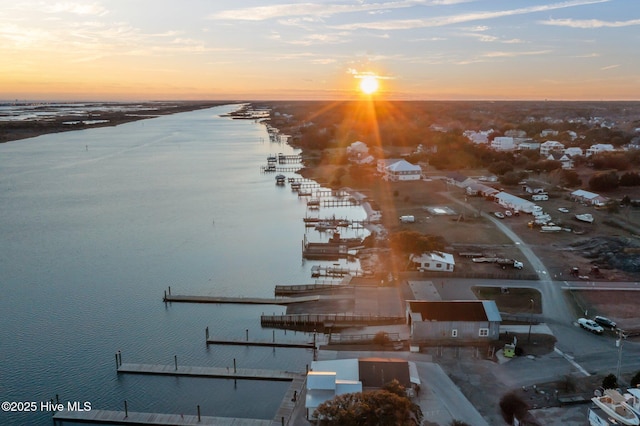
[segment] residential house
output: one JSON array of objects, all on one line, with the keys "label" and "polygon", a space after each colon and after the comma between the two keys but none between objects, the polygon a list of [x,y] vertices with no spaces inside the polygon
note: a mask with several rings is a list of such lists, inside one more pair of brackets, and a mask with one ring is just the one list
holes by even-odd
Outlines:
[{"label": "residential house", "polygon": [[582,156],[583,154],[583,150],[579,147],[569,147],[564,150],[564,153],[569,155],[572,157],[578,156]]},{"label": "residential house", "polygon": [[381,159],[377,161],[377,172],[381,174],[384,179],[394,181],[417,180],[421,179],[422,171],[421,167],[418,165],[414,165],[403,159]]},{"label": "residential house", "polygon": [[572,169],[573,167],[573,161],[570,154],[556,152],[554,151],[549,154],[546,159],[549,160],[560,161],[562,165],[562,169]]},{"label": "residential house", "polygon": [[474,343],[487,343],[498,340],[501,317],[495,301],[489,300],[455,300],[441,301],[407,300],[406,307],[406,319],[410,329],[411,351],[419,351],[420,346],[431,345],[450,345]]},{"label": "residential house", "polygon": [[615,149],[612,144],[595,144],[586,150],[586,155],[584,156],[589,157],[593,155],[605,152],[610,152],[615,150]]},{"label": "residential house", "polygon": [[557,130],[549,129],[545,129],[540,132],[540,137],[544,138],[546,137],[553,136],[557,136],[559,132]]},{"label": "residential house", "polygon": [[469,140],[475,144],[487,144],[489,134],[494,130],[482,131],[476,131],[468,130],[464,132],[463,131],[463,135],[469,139]]},{"label": "residential house", "polygon": [[465,188],[469,185],[475,182],[475,180],[464,175],[459,172],[451,172],[446,175],[446,180],[448,184],[454,185],[460,188]]},{"label": "residential house", "polygon": [[595,206],[604,206],[608,202],[608,198],[595,193],[594,193],[580,189],[580,190],[573,191],[570,195],[570,197],[572,200],[584,203]]},{"label": "residential house", "polygon": [[541,144],[532,140],[527,140],[518,144],[517,147],[518,150],[539,150]]},{"label": "residential house", "polygon": [[514,150],[516,146],[515,147],[515,142],[513,137],[504,136],[500,136],[494,138],[490,145],[492,149],[499,151],[505,151]]},{"label": "residential house", "polygon": [[423,253],[419,255],[411,255],[410,260],[420,272],[429,271],[440,271],[453,272],[455,267],[455,261],[453,255],[449,253],[439,252],[433,252],[429,253]]},{"label": "residential house", "polygon": [[367,388],[380,388],[395,379],[408,390],[421,384],[417,368],[415,363],[403,359],[387,358],[361,358],[357,359],[343,359],[320,361],[313,361],[307,377],[307,388],[305,406],[308,420],[315,420],[313,414],[316,408],[324,402],[332,399],[338,395],[349,393],[360,392]]},{"label": "residential house", "polygon": [[551,152],[558,151],[563,151],[565,148],[564,144],[561,143],[556,141],[545,141],[547,142],[543,142],[540,146],[540,155],[545,158],[548,157]]}]

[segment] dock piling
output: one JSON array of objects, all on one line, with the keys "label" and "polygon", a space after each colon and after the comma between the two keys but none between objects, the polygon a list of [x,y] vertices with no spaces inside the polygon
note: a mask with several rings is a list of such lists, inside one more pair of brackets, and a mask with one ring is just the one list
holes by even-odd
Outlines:
[{"label": "dock piling", "polygon": [[125,418],[129,417],[128,416],[128,405],[126,400],[124,400],[124,406],[125,414]]},{"label": "dock piling", "polygon": [[200,405],[197,405],[197,412],[198,422],[201,422],[201,418]]},{"label": "dock piling", "polygon": [[247,342],[249,339],[249,330],[247,329],[245,329],[246,339]]},{"label": "dock piling", "polygon": [[206,340],[210,339],[209,338],[209,327],[206,327],[206,334],[205,332],[206,336]]},{"label": "dock piling", "polygon": [[174,360],[175,368],[176,372],[178,368],[177,358],[177,355],[174,355]]},{"label": "dock piling", "polygon": [[236,358],[234,358],[233,361],[234,374],[237,373],[236,364]]}]

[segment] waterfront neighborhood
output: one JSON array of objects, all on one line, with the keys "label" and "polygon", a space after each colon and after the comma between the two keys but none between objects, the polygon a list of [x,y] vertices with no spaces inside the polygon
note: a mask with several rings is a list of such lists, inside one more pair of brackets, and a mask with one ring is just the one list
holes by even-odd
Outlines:
[{"label": "waterfront neighborhood", "polygon": [[[371,132],[372,122],[357,118],[348,102],[332,110],[319,103],[243,103],[226,118],[261,123],[272,151],[254,174],[273,183],[273,190],[307,205],[305,215],[299,218],[301,260],[312,263],[309,281],[273,283],[273,297],[231,297],[206,294],[180,294],[168,286],[162,298],[167,309],[182,303],[284,306],[281,314],[261,314],[261,328],[273,331],[273,339],[254,339],[247,328],[244,340],[217,339],[214,327],[206,329],[206,345],[303,348],[311,357],[306,371],[280,371],[241,366],[203,367],[183,365],[177,358],[170,365],[128,363],[116,352],[117,375],[150,375],[290,382],[273,419],[236,419],[244,424],[314,424],[331,414],[324,404],[345,396],[384,388],[395,379],[412,405],[407,421],[427,425],[496,425],[516,419],[523,424],[615,424],[601,401],[591,400],[611,375],[622,396],[638,382],[640,319],[637,308],[640,298],[640,107],[634,103],[596,103],[600,116],[590,116],[593,104],[546,105],[517,103],[506,105],[439,103],[397,104],[412,120],[397,126],[409,129],[403,135],[379,114],[377,125],[392,134]],[[145,424],[227,424],[228,418],[194,415],[127,412],[124,417]],[[57,412],[53,420],[61,425],[70,420],[122,422],[124,412],[94,408],[89,412]],[[299,331],[308,337],[306,342],[276,340],[275,330]],[[472,128],[466,128],[464,116],[475,117]],[[587,319],[600,321],[600,328],[585,325]],[[282,154],[285,145],[297,150],[295,154]],[[520,122],[507,113],[517,109]],[[608,327],[601,318],[616,322]],[[330,117],[316,113],[331,110]]]}]

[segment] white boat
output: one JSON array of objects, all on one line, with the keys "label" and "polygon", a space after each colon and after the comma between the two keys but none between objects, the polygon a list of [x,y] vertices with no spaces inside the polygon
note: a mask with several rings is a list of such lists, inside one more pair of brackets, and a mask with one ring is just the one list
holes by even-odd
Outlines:
[{"label": "white boat", "polygon": [[589,223],[593,223],[594,219],[592,215],[588,213],[584,213],[586,214],[576,214],[575,217],[578,220]]},{"label": "white boat", "polygon": [[636,415],[640,416],[640,388],[629,388],[624,394],[625,402],[636,414]]},{"label": "white boat", "polygon": [[638,417],[626,403],[625,398],[618,392],[611,389],[605,390],[605,395],[599,396],[595,396],[591,398],[592,402],[597,406],[602,409],[602,411],[613,418],[617,422],[623,425],[628,425],[632,426],[636,425],[640,425],[640,421]]}]

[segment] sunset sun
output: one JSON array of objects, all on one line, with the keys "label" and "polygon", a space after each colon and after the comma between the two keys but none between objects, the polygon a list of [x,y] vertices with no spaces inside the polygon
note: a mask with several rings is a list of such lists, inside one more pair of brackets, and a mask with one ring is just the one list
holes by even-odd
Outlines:
[{"label": "sunset sun", "polygon": [[373,94],[378,90],[379,84],[378,79],[374,76],[366,76],[361,78],[360,85],[360,89],[364,94],[369,95]]}]

